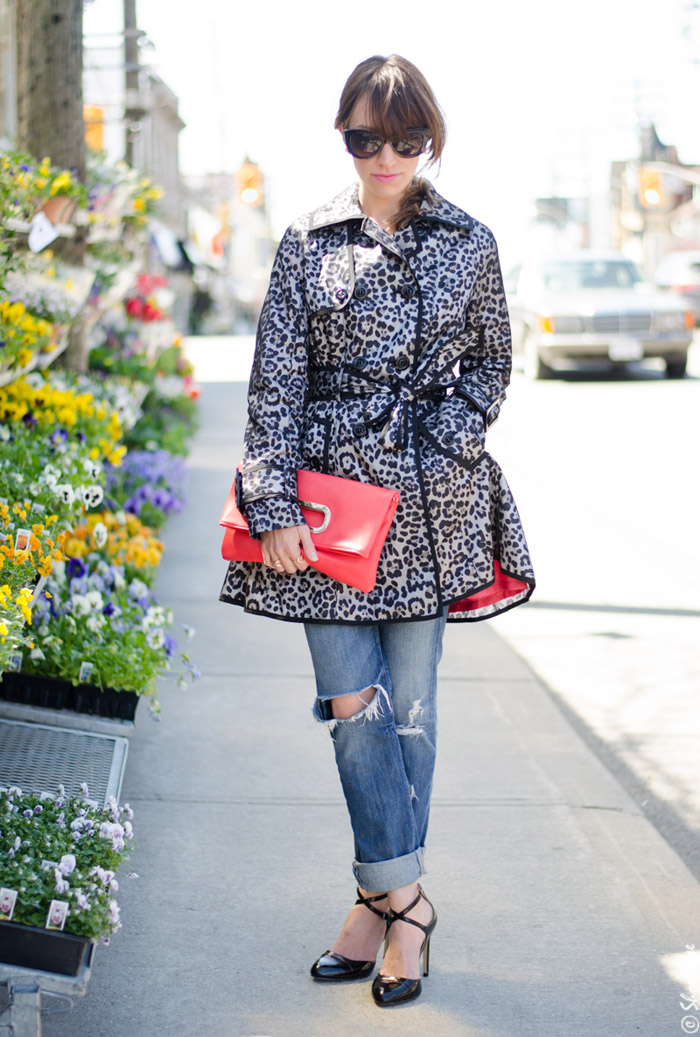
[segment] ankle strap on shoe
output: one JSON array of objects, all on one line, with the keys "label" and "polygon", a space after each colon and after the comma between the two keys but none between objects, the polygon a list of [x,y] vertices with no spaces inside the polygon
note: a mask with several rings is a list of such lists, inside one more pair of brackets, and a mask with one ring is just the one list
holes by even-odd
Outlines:
[{"label": "ankle strap on shoe", "polygon": [[407,913],[413,909],[418,904],[421,899],[425,899],[427,903],[430,903],[419,884],[418,893],[414,900],[406,907],[400,911],[396,911],[390,907],[387,916],[387,931],[394,922],[401,921],[412,925],[420,929],[425,933],[428,927],[432,923],[423,924],[413,919],[406,917]]},{"label": "ankle strap on shoe", "polygon": [[371,897],[365,897],[360,891],[358,886],[356,905],[362,904],[379,917],[386,920],[387,916],[387,913],[379,910],[373,906],[372,906],[375,902],[386,898],[387,893],[381,893]]}]

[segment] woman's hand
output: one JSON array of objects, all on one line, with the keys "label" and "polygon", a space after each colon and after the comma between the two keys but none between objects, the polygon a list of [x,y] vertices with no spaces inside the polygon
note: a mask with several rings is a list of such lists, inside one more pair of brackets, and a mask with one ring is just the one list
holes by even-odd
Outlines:
[{"label": "woman's hand", "polygon": [[308,526],[306,524],[261,533],[261,545],[264,564],[279,573],[285,572],[290,573],[306,570],[309,566],[304,555],[311,561],[317,561],[317,555]]}]

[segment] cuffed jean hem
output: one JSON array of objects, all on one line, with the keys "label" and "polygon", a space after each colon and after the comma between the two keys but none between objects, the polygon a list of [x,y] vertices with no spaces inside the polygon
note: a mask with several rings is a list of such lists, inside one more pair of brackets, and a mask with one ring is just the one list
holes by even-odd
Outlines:
[{"label": "cuffed jean hem", "polygon": [[396,889],[416,881],[425,873],[424,857],[425,851],[423,846],[410,853],[390,860],[366,863],[353,861],[353,872],[358,885],[366,890],[381,892]]}]

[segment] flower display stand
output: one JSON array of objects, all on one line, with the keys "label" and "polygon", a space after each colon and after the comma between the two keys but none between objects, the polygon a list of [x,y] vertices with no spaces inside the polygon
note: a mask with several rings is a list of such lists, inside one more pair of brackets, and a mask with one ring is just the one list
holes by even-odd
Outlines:
[{"label": "flower display stand", "polygon": [[[0,718],[0,786],[16,785],[27,791],[51,790],[63,783],[68,793],[78,793],[82,782],[87,781],[94,799],[107,803],[109,796],[119,799],[128,750],[128,739],[116,734],[102,734]],[[0,984],[7,987],[9,1005],[0,1016],[0,1031],[6,1027],[17,1037],[41,1037],[42,994],[62,1000],[70,1006],[72,997],[85,995],[96,944],[90,940],[59,931],[44,930],[11,922],[0,922]]]},{"label": "flower display stand", "polygon": [[[4,1012],[0,1013],[0,1028],[8,1027],[8,1032],[18,1037],[42,1037],[41,1012],[66,1011],[72,1006],[72,997],[85,995],[94,956],[95,944],[86,940],[87,949],[75,975],[70,975],[0,962],[0,983],[6,987],[9,1002]],[[41,1000],[43,994],[64,1002],[61,1007],[42,1009]],[[51,933],[50,936],[62,936],[62,933]],[[0,923],[10,926],[14,923]]]}]

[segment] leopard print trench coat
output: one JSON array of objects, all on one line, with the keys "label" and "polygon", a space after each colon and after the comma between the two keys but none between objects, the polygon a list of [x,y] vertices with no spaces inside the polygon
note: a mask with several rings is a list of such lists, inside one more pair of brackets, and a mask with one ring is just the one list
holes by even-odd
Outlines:
[{"label": "leopard print trench coat", "polygon": [[485,430],[497,417],[510,376],[511,350],[509,322],[496,245],[490,230],[441,197],[429,183],[420,213],[407,227],[390,236],[360,211],[356,186],[292,225],[281,240],[259,324],[249,391],[249,419],[245,435],[241,500],[252,535],[304,522],[296,497],[296,470],[303,467],[400,490],[400,503],[381,556],[376,587],[366,594],[311,569],[293,574],[278,573],[257,563],[230,562],[220,598],[254,613],[286,620],[366,623],[387,620],[415,620],[438,616],[449,605],[448,620],[481,620],[528,600],[534,587],[534,576],[517,508],[499,465],[484,449]]}]

